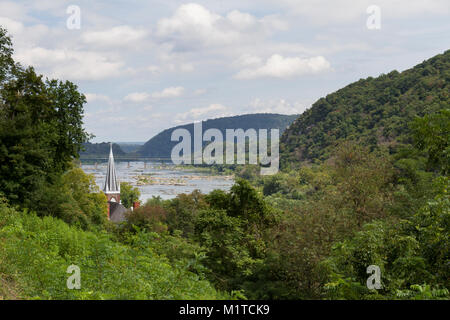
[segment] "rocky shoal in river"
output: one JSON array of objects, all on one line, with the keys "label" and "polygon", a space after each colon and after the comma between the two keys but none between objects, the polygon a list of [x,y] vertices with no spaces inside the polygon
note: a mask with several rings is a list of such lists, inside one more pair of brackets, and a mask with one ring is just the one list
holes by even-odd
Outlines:
[{"label": "rocky shoal in river", "polygon": [[209,180],[218,179],[229,180],[233,180],[234,178],[233,176],[229,176],[197,175],[185,175],[174,178],[166,177],[161,177],[155,176],[148,174],[140,174],[142,175],[137,175],[133,177],[136,181],[136,186],[151,185],[161,185],[184,186],[188,186],[187,180]]}]

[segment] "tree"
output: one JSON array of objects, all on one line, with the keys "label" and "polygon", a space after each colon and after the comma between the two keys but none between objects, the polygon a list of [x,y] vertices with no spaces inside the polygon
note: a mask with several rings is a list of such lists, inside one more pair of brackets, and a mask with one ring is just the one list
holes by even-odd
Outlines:
[{"label": "tree", "polygon": [[130,183],[125,182],[121,182],[120,186],[121,190],[121,194],[120,195],[122,204],[127,208],[131,208],[132,207],[134,202],[138,201],[140,196],[141,195],[139,190],[137,187],[133,187]]},{"label": "tree", "polygon": [[393,170],[388,157],[383,154],[370,153],[369,149],[360,146],[352,142],[345,142],[338,147],[336,151],[336,156],[331,159],[332,167],[333,177],[337,184],[336,186],[339,193],[330,193],[324,196],[324,199],[328,198],[333,204],[337,211],[350,214],[356,221],[358,227],[361,227],[363,223],[386,214],[386,209],[392,201],[391,197],[392,189],[391,185],[393,174]]},{"label": "tree", "polygon": [[428,163],[429,169],[434,169],[445,175],[450,173],[450,109],[441,109],[439,112],[415,119],[412,125],[416,146],[421,150],[426,151],[428,155]]},{"label": "tree", "polygon": [[83,105],[86,101],[85,97],[77,91],[77,87],[69,82],[62,83],[55,80],[42,81],[42,76],[36,74],[32,67],[25,69],[13,61],[11,56],[13,51],[10,39],[4,30],[0,28],[0,177],[0,191],[13,203],[36,210],[38,196],[42,190],[51,186],[70,166],[72,159],[77,158],[82,142],[87,141],[87,134],[82,127]]},{"label": "tree", "polygon": [[105,223],[107,214],[107,200],[104,194],[96,184],[94,176],[86,174],[81,168],[74,168],[63,174],[63,185],[68,189],[72,197],[76,201],[81,211],[88,217],[90,224],[100,225]]},{"label": "tree", "polygon": [[210,208],[200,210],[195,220],[195,240],[207,249],[205,265],[211,269],[210,278],[221,288],[225,290],[238,290],[243,289],[243,285],[256,271],[260,269],[264,259],[268,245],[266,238],[266,234],[270,227],[277,223],[277,215],[275,210],[265,203],[261,195],[245,180],[239,179],[228,193],[216,190],[205,196]]},{"label": "tree", "polygon": [[13,51],[11,39],[7,35],[7,31],[0,27],[0,87],[2,86],[3,82],[9,78],[11,74],[11,70],[14,66],[14,61],[12,57]]},{"label": "tree", "polygon": [[94,226],[101,226],[107,223],[107,199],[103,192],[101,192],[95,181],[94,176],[86,174],[81,168],[72,168],[59,177],[55,178],[52,184],[36,193],[35,197],[36,201],[34,208],[41,216],[51,216],[59,218],[68,223],[77,225],[84,229],[88,229]]},{"label": "tree", "polygon": [[56,170],[65,171],[68,167],[68,163],[74,158],[78,158],[80,150],[82,149],[82,144],[86,142],[88,136],[83,127],[82,128],[84,110],[83,106],[86,102],[85,96],[77,91],[77,86],[68,81],[63,82],[55,80],[47,80],[46,85],[51,104],[53,106],[51,115],[54,128],[57,136],[53,145],[53,155],[54,161],[57,166]]},{"label": "tree", "polygon": [[140,229],[152,232],[156,232],[161,233],[167,231],[167,225],[165,224],[166,216],[166,211],[161,206],[157,205],[150,204],[146,204],[133,211],[129,211],[125,214],[127,222],[127,230],[132,231],[137,227]]},{"label": "tree", "polygon": [[[329,270],[329,279],[325,287],[330,298],[349,299],[378,298],[408,298],[415,297],[423,299],[437,298],[443,295],[449,297],[448,289],[450,285],[450,269],[448,265],[449,256],[450,204],[448,193],[450,180],[446,177],[438,177],[435,182],[437,193],[436,197],[407,220],[397,221],[392,219],[376,220],[364,225],[362,229],[352,237],[334,245],[332,253],[325,263]],[[368,276],[366,270],[369,265],[378,265],[381,270],[382,289],[377,292],[369,290],[365,285]],[[419,295],[412,291],[423,291],[426,287],[428,294]]]},{"label": "tree", "polygon": [[242,220],[237,217],[232,217],[227,214],[225,210],[215,209],[208,209],[200,212],[196,222],[195,230],[196,234],[196,239],[201,245],[207,249],[205,264],[211,271],[209,274],[210,279],[222,290],[229,290],[238,289],[239,283],[243,276],[251,274],[255,264],[259,262],[252,254],[246,245],[247,241]]},{"label": "tree", "polygon": [[208,208],[209,206],[205,200],[205,196],[198,190],[194,190],[191,194],[181,194],[167,203],[165,207],[168,213],[167,216],[167,223],[170,232],[174,233],[177,229],[182,232],[183,236],[188,237],[192,237],[194,233],[195,224],[199,211]]}]

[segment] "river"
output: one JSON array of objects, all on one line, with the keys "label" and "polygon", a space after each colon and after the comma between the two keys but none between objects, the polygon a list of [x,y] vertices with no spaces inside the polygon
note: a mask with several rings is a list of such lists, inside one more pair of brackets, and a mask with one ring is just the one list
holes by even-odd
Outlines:
[{"label": "river", "polygon": [[[156,162],[124,162],[116,161],[115,165],[117,177],[120,182],[128,182],[138,187],[141,193],[140,201],[144,202],[153,196],[159,196],[163,199],[171,199],[182,193],[189,193],[197,189],[204,193],[208,193],[214,189],[229,190],[234,182],[232,176],[216,176],[206,172],[197,171],[194,169],[181,169],[171,164]],[[97,184],[102,190],[107,167],[107,162],[96,164],[89,163],[82,163],[82,168],[86,173],[94,175]]]}]

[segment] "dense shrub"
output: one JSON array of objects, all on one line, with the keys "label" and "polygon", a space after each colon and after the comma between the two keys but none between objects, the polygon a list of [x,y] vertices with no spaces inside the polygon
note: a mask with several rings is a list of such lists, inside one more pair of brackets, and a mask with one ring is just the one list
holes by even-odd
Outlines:
[{"label": "dense shrub", "polygon": [[[111,236],[104,232],[87,232],[68,225],[62,221],[51,217],[40,218],[30,212],[19,212],[1,203],[0,208],[0,275],[19,286],[18,298],[51,299],[218,299],[228,297],[219,293],[199,275],[189,271],[189,265],[180,263],[171,264],[169,259],[156,253],[150,246],[154,238],[150,233],[140,233],[128,236],[128,246],[111,240]],[[68,276],[66,269],[73,264],[81,268],[81,290],[67,290],[66,283]]]}]

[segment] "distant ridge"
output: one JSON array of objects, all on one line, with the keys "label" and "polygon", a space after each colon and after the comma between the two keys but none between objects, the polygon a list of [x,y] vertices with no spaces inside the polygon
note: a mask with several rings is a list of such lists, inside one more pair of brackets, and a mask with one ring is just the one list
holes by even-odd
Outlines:
[{"label": "distant ridge", "polygon": [[137,151],[145,142],[116,142],[117,146],[118,144],[123,151],[123,152],[128,153],[132,153]]},{"label": "distant ridge", "polygon": [[[203,132],[211,128],[219,129],[225,137],[225,129],[241,129],[246,130],[252,128],[257,129],[279,129],[281,134],[299,115],[286,115],[263,113],[259,114],[249,114],[230,117],[224,117],[203,121]],[[170,158],[172,149],[178,142],[172,142],[171,137],[172,131],[181,128],[187,129],[193,137],[193,123],[188,124],[170,128],[163,131],[152,138],[136,151],[136,155],[145,157],[166,158]]]},{"label": "distant ridge", "polygon": [[[84,143],[83,146],[84,150],[80,152],[80,157],[83,158],[89,156],[101,156],[108,157],[110,149],[109,142],[96,143],[92,143],[88,142],[89,143]],[[113,144],[113,152],[115,156],[118,156],[126,154],[125,153],[118,144],[114,143]]]}]

